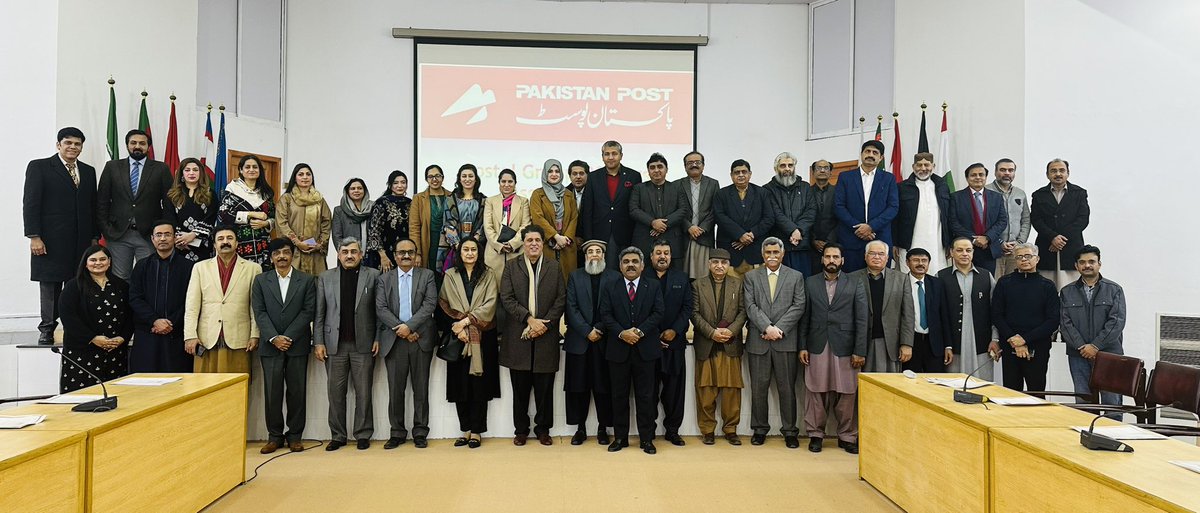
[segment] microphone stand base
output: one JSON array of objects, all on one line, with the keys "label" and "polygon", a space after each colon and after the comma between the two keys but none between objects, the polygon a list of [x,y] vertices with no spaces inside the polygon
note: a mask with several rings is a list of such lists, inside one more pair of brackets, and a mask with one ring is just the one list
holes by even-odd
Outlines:
[{"label": "microphone stand base", "polygon": [[980,404],[986,401],[986,397],[982,395],[962,390],[955,390],[953,396],[955,402],[966,404]]},{"label": "microphone stand base", "polygon": [[79,404],[73,407],[71,411],[80,412],[102,412],[114,410],[117,408],[117,396],[110,396],[104,398]]}]

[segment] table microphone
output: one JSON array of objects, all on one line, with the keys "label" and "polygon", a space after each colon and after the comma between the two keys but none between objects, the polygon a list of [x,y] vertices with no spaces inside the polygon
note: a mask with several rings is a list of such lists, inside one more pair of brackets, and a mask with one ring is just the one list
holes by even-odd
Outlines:
[{"label": "table microphone", "polygon": [[1116,439],[1102,434],[1094,432],[1095,426],[1097,421],[1108,413],[1137,413],[1156,410],[1169,407],[1173,407],[1179,409],[1186,409],[1182,401],[1177,401],[1169,405],[1163,405],[1138,409],[1107,412],[1099,414],[1094,418],[1087,430],[1080,431],[1080,444],[1085,447],[1092,450],[1123,452],[1134,452],[1133,448],[1127,444]]},{"label": "table microphone", "polygon": [[54,345],[51,349],[53,352],[61,355],[63,359],[80,369],[96,380],[102,388],[104,398],[86,402],[77,405],[72,408],[72,411],[81,412],[101,412],[115,410],[117,406],[117,397],[108,395],[103,380],[87,369],[63,353],[61,347]]},{"label": "table microphone", "polygon": [[981,404],[987,400],[986,396],[968,391],[967,387],[971,378],[977,372],[987,365],[996,363],[991,359],[989,354],[989,359],[968,374],[961,390],[954,390],[953,397],[954,401],[965,404]]}]

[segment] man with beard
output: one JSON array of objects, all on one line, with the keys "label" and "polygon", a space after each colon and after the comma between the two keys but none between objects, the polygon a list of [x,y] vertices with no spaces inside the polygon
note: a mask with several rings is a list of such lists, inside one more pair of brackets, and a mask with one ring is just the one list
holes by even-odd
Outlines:
[{"label": "man with beard", "polygon": [[910,360],[912,355],[914,310],[908,295],[907,281],[901,272],[886,267],[890,250],[885,242],[875,240],[866,245],[866,267],[850,274],[868,294],[868,339],[867,360],[862,369],[863,372],[899,372],[901,364]]},{"label": "man with beard", "polygon": [[[607,245],[616,248],[628,247],[631,243],[634,225],[630,212],[630,203],[633,187],[643,181],[640,173],[621,164],[623,153],[620,143],[609,140],[602,145],[602,157],[605,167],[589,173],[586,183],[591,186],[585,188],[581,200],[578,227],[578,235],[585,240],[595,239],[605,241]],[[617,256],[609,253],[607,265],[614,268],[617,264]]]},{"label": "man with beard", "polygon": [[946,250],[952,238],[948,216],[950,209],[950,190],[943,177],[935,173],[934,157],[931,153],[923,152],[915,155],[912,174],[897,186],[899,203],[898,212],[894,223],[895,255],[902,271],[908,272],[906,250],[913,248],[925,248],[929,254],[929,270],[935,273],[946,266]]},{"label": "man with beard", "polygon": [[783,265],[784,242],[776,237],[768,237],[762,244],[763,266],[746,274],[743,285],[746,314],[749,326],[745,349],[748,356],[752,395],[751,411],[752,445],[762,445],[770,428],[768,396],[772,381],[777,386],[781,425],[780,431],[788,448],[799,448],[795,384],[798,372],[796,354],[801,336],[800,321],[805,312],[806,296],[803,276],[798,272]]},{"label": "man with beard", "polygon": [[782,152],[775,159],[774,168],[776,176],[763,188],[772,199],[775,212],[775,222],[770,234],[784,241],[786,249],[783,265],[800,272],[806,276],[811,274],[810,258],[809,254],[811,231],[816,215],[816,207],[809,184],[796,175],[796,158],[788,152]]},{"label": "man with beard", "polygon": [[992,304],[992,318],[999,335],[1001,351],[1004,356],[1002,363],[1004,386],[1017,391],[1027,390],[1036,391],[1045,390],[1052,333],[1060,326],[1060,301],[1054,283],[1037,273],[1036,268],[1038,257],[1036,245],[1024,243],[1016,247],[1014,254],[1018,267],[1017,272],[1000,278],[996,283]]},{"label": "man with beard", "polygon": [[840,174],[836,185],[835,200],[835,214],[839,221],[838,240],[844,248],[843,260],[845,271],[849,272],[865,267],[864,252],[867,242],[877,239],[892,245],[891,225],[898,212],[899,200],[894,176],[890,172],[877,170],[877,166],[881,163],[885,145],[879,141],[871,140],[863,143],[860,152],[860,165],[858,169]]},{"label": "man with beard", "polygon": [[660,153],[653,153],[647,163],[647,170],[650,180],[634,186],[630,202],[630,216],[636,224],[633,233],[633,245],[647,254],[653,253],[653,244],[661,240],[670,244],[672,254],[679,257],[672,265],[677,269],[682,269],[686,249],[685,222],[692,217],[690,210],[691,204],[680,181],[670,182],[666,180],[667,170],[667,161]]},{"label": "man with beard", "polygon": [[839,244],[827,244],[823,252],[823,273],[806,278],[805,285],[810,299],[805,323],[807,336],[805,347],[800,351],[799,359],[806,367],[805,377],[806,393],[805,428],[810,439],[808,449],[812,452],[821,452],[828,410],[832,408],[838,424],[838,446],[851,454],[857,454],[857,376],[866,361],[869,328],[867,294],[857,281],[842,273],[844,259]]},{"label": "man with beard", "polygon": [[653,268],[642,276],[659,281],[665,308],[659,325],[662,356],[658,361],[656,377],[656,387],[664,412],[665,440],[676,446],[686,445],[678,432],[683,420],[686,381],[685,362],[687,341],[686,336],[693,307],[691,280],[684,271],[676,269],[672,264],[673,257],[671,244],[663,239],[653,243],[653,250],[650,257]]},{"label": "man with beard", "polygon": [[[1087,244],[1078,251],[1074,265],[1082,278],[1061,289],[1061,335],[1067,346],[1067,356],[1075,392],[1081,394],[1090,394],[1090,378],[1097,353],[1101,351],[1119,355],[1123,354],[1122,337],[1126,319],[1126,303],[1123,287],[1101,275],[1100,249]],[[1100,403],[1118,405],[1123,401],[1120,394],[1100,392]],[[1087,402],[1082,398],[1078,398],[1076,402]]]},{"label": "man with beard", "polygon": [[1003,254],[1000,239],[1008,224],[1008,216],[1005,210],[1003,197],[999,193],[985,188],[988,171],[982,163],[975,163],[968,166],[964,173],[969,186],[951,195],[952,211],[950,215],[951,230],[954,237],[965,237],[971,239],[974,247],[974,265],[994,273],[997,258]]},{"label": "man with beard", "polygon": [[1036,244],[1044,258],[1039,261],[1038,270],[1050,279],[1060,288],[1079,279],[1080,275],[1071,265],[1071,255],[1078,253],[1085,243],[1083,233],[1090,221],[1090,209],[1087,192],[1084,188],[1069,182],[1070,171],[1068,161],[1053,158],[1046,166],[1047,185],[1033,192],[1031,196],[1031,224],[1037,231]]},{"label": "man with beard", "polygon": [[938,373],[945,372],[945,368],[953,359],[953,351],[948,337],[945,290],[941,282],[936,276],[927,274],[930,263],[930,255],[924,248],[914,247],[907,252],[906,257],[909,272],[906,276],[911,284],[911,300],[914,312],[912,358],[902,364],[902,369],[922,373]]},{"label": "man with beard", "polygon": [[729,260],[728,252],[722,249],[713,249],[709,258],[710,276],[695,282],[695,308],[693,316],[696,377],[697,417],[703,444],[710,445],[715,444],[716,404],[719,396],[724,437],[732,445],[738,446],[742,443],[737,434],[737,426],[740,420],[741,391],[743,387],[741,357],[743,350],[742,334],[746,319],[744,304],[741,300],[742,282],[739,278],[727,275]]},{"label": "man with beard", "polygon": [[629,246],[619,255],[621,278],[609,281],[603,287],[600,299],[600,308],[606,335],[605,356],[609,364],[614,418],[614,439],[608,447],[608,452],[616,452],[628,446],[630,388],[634,393],[640,447],[646,454],[656,454],[656,448],[653,444],[657,411],[654,393],[656,362],[662,355],[660,326],[665,308],[659,282],[642,278],[644,260],[640,250]]},{"label": "man with beard", "polygon": [[599,312],[600,294],[608,280],[619,280],[619,273],[605,268],[606,245],[603,241],[591,240],[582,244],[585,266],[572,272],[567,282],[565,319],[567,328],[564,341],[565,361],[566,422],[578,426],[571,440],[571,445],[581,445],[587,438],[586,425],[590,403],[594,401],[598,423],[596,437],[599,444],[608,446],[609,438],[607,430],[613,423],[608,365],[604,353],[604,325]]},{"label": "man with beard", "polygon": [[[284,237],[270,241],[268,249],[274,269],[254,277],[252,303],[256,321],[265,342],[259,352],[263,373],[265,415],[269,438],[260,451],[263,455],[271,453],[286,443],[291,452],[301,452],[304,448],[301,440],[306,422],[306,397],[308,358],[312,340],[311,325],[315,318],[316,306],[316,278],[292,268],[294,244]],[[286,434],[285,429],[284,406],[285,396],[287,405]]]},{"label": "man with beard", "polygon": [[129,363],[131,373],[147,372],[158,373],[185,373],[193,371],[193,359],[184,349],[183,338],[184,314],[188,283],[192,274],[193,262],[175,253],[176,234],[173,221],[159,220],[152,226],[151,239],[156,251],[155,257],[142,259],[135,265],[130,285],[130,306],[134,314],[135,326],[133,344],[130,348]]},{"label": "man with beard", "polygon": [[243,259],[236,254],[237,241],[235,227],[218,225],[212,233],[217,256],[195,264],[189,281],[185,306],[184,334],[185,352],[196,356],[193,372],[230,373],[250,373],[250,354],[258,345],[260,333],[251,306],[251,292],[254,279],[262,272],[260,264]]},{"label": "man with beard", "polygon": [[398,266],[378,277],[376,288],[376,316],[380,324],[389,331],[383,333],[379,353],[383,355],[388,377],[390,435],[384,446],[385,451],[406,443],[409,432],[405,426],[406,386],[411,378],[414,409],[412,417],[414,446],[419,449],[426,449],[429,417],[429,375],[434,349],[437,343],[437,334],[433,315],[437,307],[438,293],[433,270],[416,266],[416,245],[411,239],[402,239],[394,246],[394,256]]},{"label": "man with beard", "polygon": [[684,267],[693,281],[708,275],[709,253],[715,247],[714,230],[716,221],[713,208],[715,195],[720,187],[717,181],[710,177],[704,176],[704,156],[700,152],[692,151],[684,156],[684,165],[688,177],[680,179],[690,207],[690,217],[684,221],[688,237],[686,256]]},{"label": "man with beard", "polygon": [[958,237],[951,244],[951,256],[953,266],[940,271],[937,276],[945,289],[947,325],[947,344],[957,356],[947,364],[947,372],[970,374],[977,367],[976,375],[985,380],[993,380],[994,366],[987,363],[999,359],[998,333],[994,327],[991,318],[992,293],[996,281],[988,271],[980,269],[973,264],[974,245],[969,237]]},{"label": "man with beard", "polygon": [[752,171],[749,163],[742,159],[736,159],[731,165],[731,173],[732,184],[719,190],[715,199],[715,215],[719,229],[716,238],[717,246],[731,253],[731,266],[729,272],[737,276],[743,276],[762,263],[761,249],[762,241],[776,221],[770,197],[762,188],[750,182]]},{"label": "man with beard", "polygon": [[821,254],[825,245],[829,242],[837,242],[837,220],[834,210],[836,188],[830,182],[832,174],[832,164],[826,160],[817,160],[810,165],[810,170],[812,181],[811,189],[813,196],[815,215],[811,236],[809,238],[812,249],[810,259],[810,269],[819,271],[822,267],[822,258]]},{"label": "man with beard", "polygon": [[1006,211],[1008,218],[1008,225],[1002,233],[999,241],[1002,247],[1002,256],[997,260],[995,276],[1001,277],[1014,271],[1018,265],[1012,253],[1017,245],[1027,242],[1031,226],[1029,202],[1025,191],[1013,184],[1017,167],[1013,160],[1006,158],[1002,158],[995,163],[995,179],[985,187],[997,192],[1005,199]]},{"label": "man with beard", "polygon": [[[149,240],[149,235],[155,221],[164,215],[163,205],[171,205],[167,193],[172,186],[172,174],[165,164],[148,158],[147,153],[152,143],[148,133],[136,129],[128,132],[125,137],[129,158],[107,162],[99,179],[96,206],[98,224],[112,254],[112,271],[119,277],[128,280],[135,261],[148,257],[154,251]],[[174,208],[168,208],[164,214],[174,216]]]}]

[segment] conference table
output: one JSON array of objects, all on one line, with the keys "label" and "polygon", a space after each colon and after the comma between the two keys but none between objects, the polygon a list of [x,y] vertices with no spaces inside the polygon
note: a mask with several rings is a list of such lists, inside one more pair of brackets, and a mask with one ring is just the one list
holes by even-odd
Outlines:
[{"label": "conference table", "polygon": [[[7,512],[25,511],[42,512],[78,512],[85,510],[86,433],[78,431],[35,431],[17,430],[0,432],[0,511]],[[8,414],[7,410],[0,413]]]},{"label": "conference table", "polygon": [[[3,415],[47,415],[42,423],[19,430],[0,432],[0,490],[29,488],[38,493],[16,510],[5,508],[4,498],[0,498],[0,511],[78,511],[111,512],[144,511],[167,512],[197,512],[244,481],[248,385],[247,374],[137,374],[133,377],[181,377],[178,381],[159,386],[131,386],[116,384],[126,377],[107,383],[109,394],[119,397],[117,410],[97,413],[71,412],[72,405],[35,404],[4,410]],[[50,507],[50,497],[40,498],[50,484],[48,475],[33,468],[35,464],[44,468],[53,465],[60,469],[70,465],[70,457],[83,443],[79,490],[83,490],[79,508]],[[79,394],[102,394],[98,385],[75,392]],[[56,461],[44,461],[48,455],[58,455]],[[54,499],[53,504],[66,504],[62,499]]]}]

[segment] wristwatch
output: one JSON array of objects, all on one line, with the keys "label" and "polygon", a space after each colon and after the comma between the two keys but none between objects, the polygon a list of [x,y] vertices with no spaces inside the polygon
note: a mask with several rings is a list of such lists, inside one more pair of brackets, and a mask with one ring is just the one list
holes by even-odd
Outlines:
[{"label": "wristwatch", "polygon": [[636,327],[632,328],[636,335],[640,338],[644,338],[644,334],[641,330]]}]

